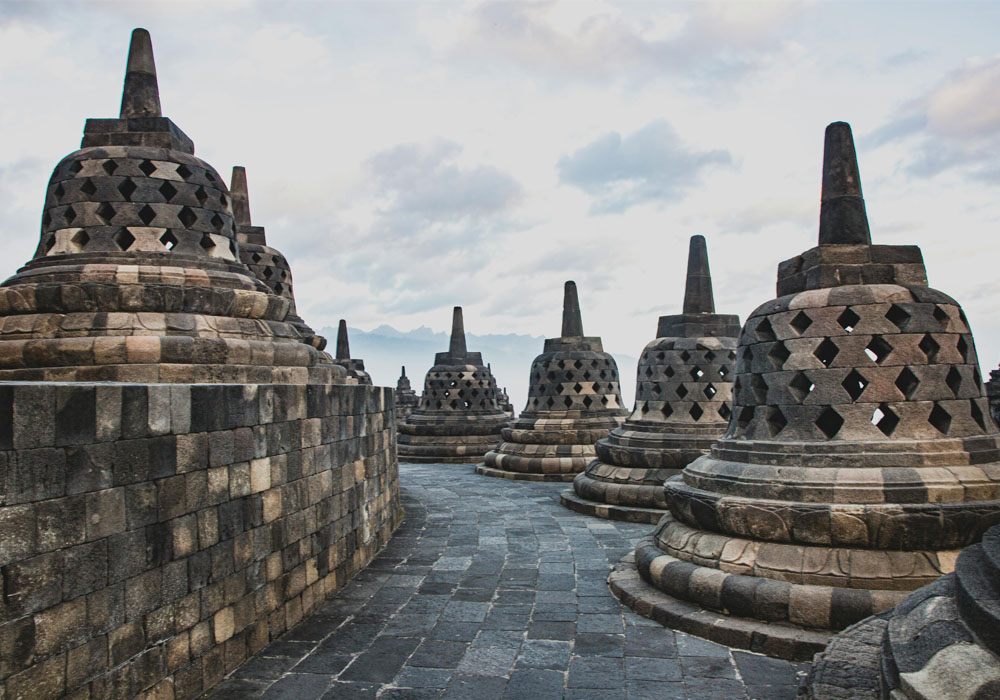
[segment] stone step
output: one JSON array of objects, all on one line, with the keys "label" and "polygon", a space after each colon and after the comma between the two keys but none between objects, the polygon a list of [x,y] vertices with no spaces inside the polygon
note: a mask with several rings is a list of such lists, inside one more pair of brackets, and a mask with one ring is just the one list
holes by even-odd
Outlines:
[{"label": "stone step", "polygon": [[576,494],[573,489],[563,491],[560,495],[560,503],[568,509],[588,515],[613,520],[636,523],[656,524],[664,515],[664,511],[655,509],[604,503],[583,498]]},{"label": "stone step", "polygon": [[985,563],[988,568],[986,575],[989,579],[996,581],[1000,580],[1000,528],[996,528],[988,531],[984,534],[981,543],[986,560]]},{"label": "stone step", "polygon": [[1000,653],[1000,578],[997,577],[989,556],[985,553],[982,545],[973,545],[962,552],[958,559],[955,570],[956,584],[955,589],[957,605],[964,621],[986,647],[995,653]]}]

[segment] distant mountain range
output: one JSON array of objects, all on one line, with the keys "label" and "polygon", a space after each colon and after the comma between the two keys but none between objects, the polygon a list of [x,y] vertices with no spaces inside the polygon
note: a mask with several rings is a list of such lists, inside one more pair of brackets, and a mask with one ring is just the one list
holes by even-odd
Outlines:
[{"label": "distant mountain range", "polygon": [[[404,332],[387,325],[381,325],[370,332],[348,327],[352,357],[361,359],[376,385],[395,387],[400,373],[400,367],[405,365],[407,374],[415,391],[422,394],[424,376],[433,363],[435,353],[447,351],[449,342],[449,333],[437,332],[424,326]],[[489,363],[499,385],[506,388],[516,413],[523,409],[527,400],[528,381],[531,362],[542,350],[544,337],[514,334],[501,334],[478,335],[467,333],[468,350],[481,352],[485,363]],[[613,354],[620,370],[623,396],[626,408],[631,409],[633,404],[637,358],[627,355]],[[318,332],[329,340],[328,351],[334,352],[337,332],[335,328],[323,327]]]}]

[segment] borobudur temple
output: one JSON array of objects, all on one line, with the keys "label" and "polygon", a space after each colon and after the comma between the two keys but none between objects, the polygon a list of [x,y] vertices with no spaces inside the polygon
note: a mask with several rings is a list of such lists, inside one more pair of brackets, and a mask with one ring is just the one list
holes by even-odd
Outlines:
[{"label": "borobudur temple", "polygon": [[333,363],[342,367],[347,371],[348,382],[366,385],[370,385],[373,383],[370,375],[366,372],[363,360],[351,357],[346,319],[339,319],[335,356]]}]

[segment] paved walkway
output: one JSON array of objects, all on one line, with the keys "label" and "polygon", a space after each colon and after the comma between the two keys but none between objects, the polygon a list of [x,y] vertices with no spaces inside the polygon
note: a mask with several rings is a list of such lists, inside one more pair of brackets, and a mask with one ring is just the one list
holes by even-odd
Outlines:
[{"label": "paved walkway", "polygon": [[611,522],[574,513],[558,505],[558,494],[566,485],[501,480],[476,475],[470,465],[404,465],[400,467],[405,520],[385,551],[335,598],[237,670],[209,696],[213,700],[252,698],[308,700],[363,699],[562,700],[744,699],[794,700],[798,673],[805,667],[731,649],[666,629],[623,608],[609,593],[605,580],[610,569],[652,526]]}]

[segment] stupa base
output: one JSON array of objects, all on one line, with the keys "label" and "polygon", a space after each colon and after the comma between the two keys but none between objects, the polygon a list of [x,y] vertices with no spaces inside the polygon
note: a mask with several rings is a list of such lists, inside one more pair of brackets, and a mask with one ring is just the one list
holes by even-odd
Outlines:
[{"label": "stupa base", "polygon": [[571,482],[576,475],[575,473],[545,473],[523,472],[514,472],[490,467],[485,464],[480,464],[476,466],[476,473],[486,476],[516,480],[543,482]]},{"label": "stupa base", "polygon": [[868,618],[848,628],[834,637],[825,651],[817,655],[810,673],[804,680],[799,692],[800,700],[880,700],[880,654],[882,638],[889,621],[887,611],[879,615]]},{"label": "stupa base", "polygon": [[663,510],[605,503],[586,499],[581,497],[572,489],[568,489],[560,494],[560,504],[569,509],[586,515],[624,522],[654,524],[658,523],[664,514]]},{"label": "stupa base", "polygon": [[608,583],[612,593],[619,601],[637,613],[670,628],[718,643],[792,661],[808,661],[825,648],[833,635],[833,631],[814,630],[786,623],[769,623],[708,610],[665,594],[645,581],[640,575],[633,554],[628,554],[616,565],[609,576]]}]

